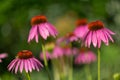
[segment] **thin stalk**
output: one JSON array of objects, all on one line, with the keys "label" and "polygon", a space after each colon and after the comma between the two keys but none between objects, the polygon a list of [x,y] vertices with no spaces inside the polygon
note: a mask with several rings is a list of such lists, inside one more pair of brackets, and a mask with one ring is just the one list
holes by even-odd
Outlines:
[{"label": "thin stalk", "polygon": [[25,72],[26,74],[27,79],[30,80],[31,80],[30,77],[29,73]]},{"label": "thin stalk", "polygon": [[87,76],[87,80],[92,80],[92,77],[90,71],[89,65],[85,65],[85,71]]},{"label": "thin stalk", "polygon": [[45,49],[43,44],[42,46],[43,56],[45,66],[48,66],[46,55]]},{"label": "thin stalk", "polygon": [[42,46],[43,56],[45,68],[47,72],[49,80],[51,80],[51,77],[49,72],[47,60],[46,55],[45,48],[43,44]]},{"label": "thin stalk", "polygon": [[73,54],[70,58],[70,63],[68,64],[71,64],[67,67],[69,67],[69,74],[68,72],[69,76],[68,74],[68,80],[73,80],[73,64],[72,66],[73,60]]},{"label": "thin stalk", "polygon": [[100,80],[100,49],[98,47],[98,80]]}]

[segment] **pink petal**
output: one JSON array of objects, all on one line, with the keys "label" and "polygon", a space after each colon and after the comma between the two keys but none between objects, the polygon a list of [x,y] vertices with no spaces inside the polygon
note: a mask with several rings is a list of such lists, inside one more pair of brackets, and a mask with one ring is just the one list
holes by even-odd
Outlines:
[{"label": "pink petal", "polygon": [[42,38],[47,39],[47,38],[49,35],[49,33],[47,29],[46,29],[44,24],[40,24],[39,27],[39,32]]},{"label": "pink petal", "polygon": [[97,45],[97,40],[96,31],[93,31],[92,40],[92,42],[95,48]]},{"label": "pink petal", "polygon": [[88,46],[90,49],[90,45],[92,41],[92,37],[93,33],[91,30],[88,36]]},{"label": "pink petal", "polygon": [[98,44],[98,48],[102,47],[101,46],[101,41],[99,31],[96,31],[97,39]]},{"label": "pink petal", "polygon": [[24,67],[26,72],[28,73],[28,65],[27,60],[24,60]]},{"label": "pink petal", "polygon": [[35,65],[34,67],[33,61],[34,60],[30,59],[30,63],[32,68],[33,68],[34,71],[35,69]]},{"label": "pink petal", "polygon": [[21,60],[20,69],[21,74],[22,73],[24,64],[24,62],[23,64],[24,60]]},{"label": "pink petal", "polygon": [[53,37],[57,37],[56,36],[58,33],[56,29],[52,24],[48,23],[45,24],[45,25],[49,32]]},{"label": "pink petal", "polygon": [[19,66],[21,61],[19,59],[18,61],[15,68],[15,73],[17,73],[18,69]]},{"label": "pink petal", "polygon": [[28,42],[29,42],[34,38],[37,33],[37,24],[36,26],[32,26],[32,28],[31,28],[29,33]]},{"label": "pink petal", "polygon": [[110,30],[106,28],[103,28],[110,34],[115,35],[115,33]]},{"label": "pink petal", "polygon": [[30,58],[29,60],[27,60],[28,65],[28,69],[31,73],[32,72],[32,68],[30,62]]},{"label": "pink petal", "polygon": [[8,70],[10,71],[15,65],[19,60],[18,59],[14,59],[8,66]]},{"label": "pink petal", "polygon": [[101,40],[105,43],[107,43],[107,41],[105,37],[103,32],[101,31],[104,29],[96,31],[98,32]]}]

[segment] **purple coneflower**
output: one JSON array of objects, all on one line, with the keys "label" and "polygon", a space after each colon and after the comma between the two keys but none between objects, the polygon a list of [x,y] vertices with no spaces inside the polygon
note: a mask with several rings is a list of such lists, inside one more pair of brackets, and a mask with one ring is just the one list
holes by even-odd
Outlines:
[{"label": "purple coneflower", "polygon": [[80,19],[76,21],[76,29],[75,27],[74,33],[78,38],[83,39],[83,38],[87,32],[88,31],[87,26],[88,26],[87,23],[87,19]]},{"label": "purple coneflower", "polygon": [[[51,59],[51,55],[47,50],[46,52],[46,59],[49,60]],[[43,53],[40,53],[40,59],[44,60],[44,58]]]},{"label": "purple coneflower", "polygon": [[68,33],[65,37],[68,42],[78,41],[78,37],[72,32],[70,33]]},{"label": "purple coneflower", "polygon": [[19,69],[20,73],[24,72],[23,71],[24,69],[26,73],[31,72],[33,71],[31,70],[35,70],[39,71],[41,67],[42,67],[44,66],[40,63],[42,62],[40,62],[35,58],[34,57],[31,51],[27,50],[23,50],[19,52],[18,52],[17,56],[8,66],[8,70],[13,72],[14,70],[16,74],[17,73]]},{"label": "purple coneflower", "polygon": [[53,48],[52,58],[58,58],[63,56],[63,49],[59,46],[55,46],[54,50]]},{"label": "purple coneflower", "polygon": [[1,55],[0,53],[0,64],[2,61],[2,59],[7,57],[8,55],[6,53],[2,53]]},{"label": "purple coneflower", "polygon": [[96,56],[92,51],[88,50],[85,48],[81,48],[80,52],[79,53],[75,59],[75,63],[78,64],[90,64],[92,62],[96,61]]},{"label": "purple coneflower", "polygon": [[47,23],[47,18],[46,17],[42,15],[37,15],[39,16],[36,16],[31,19],[31,23],[32,27],[29,33],[28,42],[29,42],[35,38],[36,42],[38,42],[38,35],[39,35],[44,39],[45,39],[46,41],[47,37],[51,36],[56,37],[56,36],[58,33],[54,26],[48,22]]},{"label": "purple coneflower", "polygon": [[104,27],[104,24],[100,21],[94,21],[96,22],[92,22],[88,24],[88,30],[89,30],[86,36],[85,37],[85,45],[86,47],[90,47],[91,43],[92,43],[94,47],[96,47],[100,48],[101,46],[101,41],[102,41],[107,45],[109,45],[109,41],[110,39],[113,43],[114,41],[111,36],[112,35],[116,34],[115,33],[108,29]]}]

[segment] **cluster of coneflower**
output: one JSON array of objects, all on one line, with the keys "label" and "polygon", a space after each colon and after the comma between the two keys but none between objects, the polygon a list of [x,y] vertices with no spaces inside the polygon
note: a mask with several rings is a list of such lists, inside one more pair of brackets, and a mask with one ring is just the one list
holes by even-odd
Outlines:
[{"label": "cluster of coneflower", "polygon": [[[51,60],[53,66],[54,78],[56,80],[74,80],[72,79],[73,65],[73,60],[75,63],[76,64],[85,64],[87,67],[85,68],[88,68],[88,66],[90,63],[96,61],[97,58],[98,60],[98,80],[100,80],[100,50],[102,42],[106,45],[109,45],[109,41],[115,42],[114,41],[111,35],[112,35],[116,34],[104,26],[103,22],[99,20],[92,22],[88,23],[87,20],[88,19],[81,19],[76,21],[76,25],[75,29],[71,32],[62,37],[58,38],[55,42],[51,42],[53,43],[48,45],[45,44],[45,40],[47,40],[47,38],[51,36],[55,38],[58,34],[57,30],[56,29],[52,24],[48,22],[46,17],[42,15],[40,15],[33,17],[31,20],[31,24],[32,26],[29,33],[28,39],[28,43],[30,43],[34,38],[37,44],[38,43],[40,38],[41,40],[42,51],[40,54],[40,58],[44,61],[44,65],[48,73],[49,80],[51,80],[48,67],[48,60]],[[33,71],[31,70],[35,70],[39,71],[43,66],[43,64],[33,56],[33,53],[29,50],[23,50],[18,52],[16,57],[8,66],[8,70],[16,73],[18,72],[22,73],[23,71],[27,73],[28,77],[27,75],[28,80],[30,80],[30,76],[29,73]],[[96,48],[98,49],[98,56],[96,59],[96,54],[94,54],[94,52],[90,50],[91,46],[91,45]],[[87,77],[87,80],[92,80],[92,79],[90,72]],[[75,42],[79,43],[76,45],[81,45],[79,48],[73,45],[74,41]],[[1,58],[4,58],[4,56],[2,53],[0,56],[0,61],[1,63]],[[73,59],[74,56],[74,60]]]}]

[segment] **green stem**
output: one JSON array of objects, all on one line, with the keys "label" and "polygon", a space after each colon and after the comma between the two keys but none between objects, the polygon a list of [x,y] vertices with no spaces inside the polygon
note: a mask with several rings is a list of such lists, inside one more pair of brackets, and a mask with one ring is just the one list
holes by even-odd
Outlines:
[{"label": "green stem", "polygon": [[87,80],[92,80],[92,77],[90,72],[89,65],[85,65],[85,71],[87,76]]},{"label": "green stem", "polygon": [[43,44],[42,46],[43,56],[45,68],[47,72],[49,80],[51,80],[51,77],[49,72],[47,60],[46,55],[45,48]]},{"label": "green stem", "polygon": [[73,80],[73,64],[72,66],[73,60],[73,54],[70,58],[70,64],[69,62],[70,66],[67,67],[69,67],[69,71],[68,80]]},{"label": "green stem", "polygon": [[30,77],[29,73],[25,72],[26,74],[27,79],[30,80],[31,80]]},{"label": "green stem", "polygon": [[42,45],[43,57],[45,66],[48,66],[47,59],[46,58],[46,54],[45,50],[44,45]]},{"label": "green stem", "polygon": [[98,80],[100,80],[100,49],[98,47]]}]

